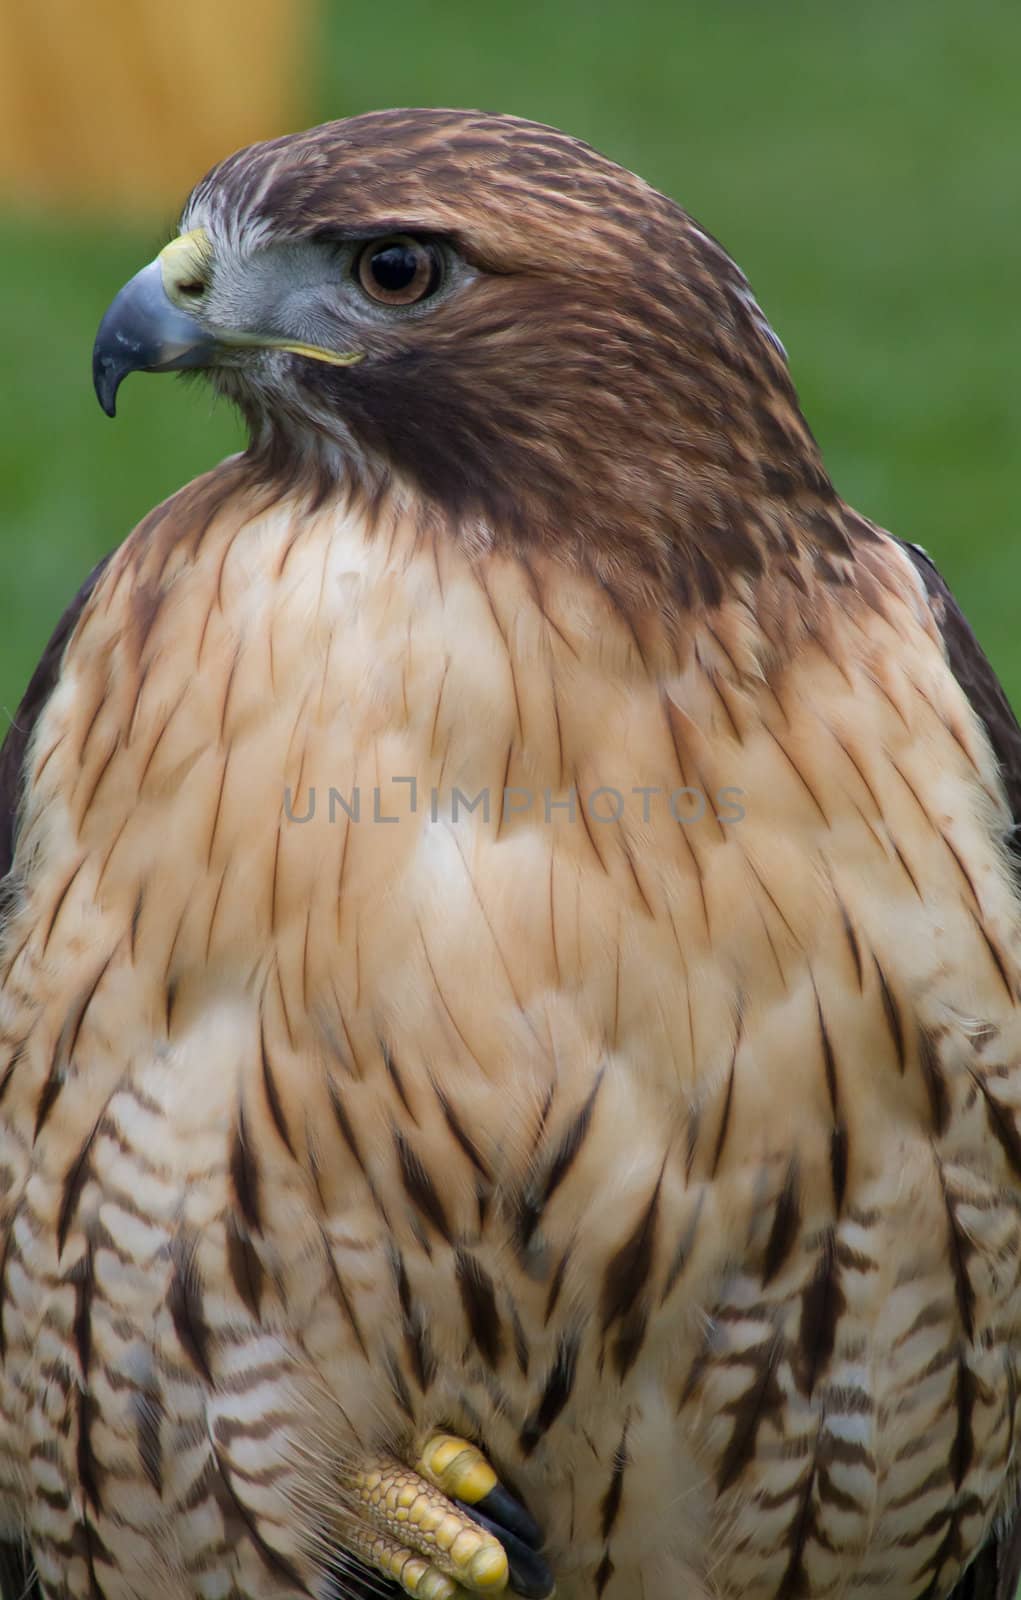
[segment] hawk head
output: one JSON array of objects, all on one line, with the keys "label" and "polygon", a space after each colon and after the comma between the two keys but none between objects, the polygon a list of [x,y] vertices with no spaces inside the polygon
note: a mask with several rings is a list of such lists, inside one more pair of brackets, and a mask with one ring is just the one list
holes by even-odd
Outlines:
[{"label": "hawk head", "polygon": [[196,186],[184,209],[179,236],[119,294],[101,324],[93,360],[97,394],[111,416],[119,383],[129,371],[202,367],[248,421],[252,467],[327,495],[333,487],[374,500],[394,491],[477,548],[536,546],[593,571],[614,593],[711,600],[734,574],[756,574],[791,547],[792,526],[824,559],[847,551],[838,502],[798,407],[782,348],[729,255],[674,203],[576,138],[515,117],[432,109],[373,113],[247,148],[221,162]]}]

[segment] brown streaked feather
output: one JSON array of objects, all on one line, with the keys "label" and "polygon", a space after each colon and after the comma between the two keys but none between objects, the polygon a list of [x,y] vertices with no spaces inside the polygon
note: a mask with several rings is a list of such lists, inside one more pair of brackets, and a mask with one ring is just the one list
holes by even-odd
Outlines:
[{"label": "brown streaked feather", "polygon": [[[220,250],[211,287],[301,240],[335,260],[338,242],[398,226],[451,240],[471,270],[429,314],[373,321],[359,365],[340,371],[275,351],[218,370],[252,424],[252,449],[150,515],[95,582],[24,752],[17,884],[0,951],[3,1369],[0,1375],[0,1513],[29,1521],[35,1550],[88,1594],[109,1567],[131,1588],[131,1550],[159,1551],[169,1592],[330,1593],[344,1543],[366,1549],[358,1466],[389,1455],[408,1467],[431,1427],[473,1438],[539,1514],[564,1600],[850,1594],[881,1582],[891,1598],[944,1593],[1012,1508],[1021,1245],[1021,927],[1003,845],[1009,796],[913,558],[839,502],[799,408],[782,353],[733,262],[680,208],[575,140],[516,120],[426,110],[359,119],[234,156],[198,187],[187,216]],[[741,794],[740,819],[632,811],[609,827],[570,800],[629,782]],[[422,801],[383,804],[400,825],[289,818],[282,797],[385,786],[393,773],[413,774]],[[431,816],[429,797],[530,784],[550,809]]]},{"label": "brown streaked feather", "polygon": [[26,752],[39,717],[59,678],[65,649],[83,610],[111,558],[107,556],[92,569],[55,629],[34,672],[0,749],[0,877],[6,877],[13,861],[17,816],[22,793]]},{"label": "brown streaked feather", "polygon": [[1013,823],[1005,841],[1016,857],[1020,853],[1019,830],[1021,826],[1021,728],[1003,690],[970,625],[931,557],[918,545],[901,541],[901,546],[921,576],[946,652],[949,665],[975,713],[985,729],[996,756]]}]

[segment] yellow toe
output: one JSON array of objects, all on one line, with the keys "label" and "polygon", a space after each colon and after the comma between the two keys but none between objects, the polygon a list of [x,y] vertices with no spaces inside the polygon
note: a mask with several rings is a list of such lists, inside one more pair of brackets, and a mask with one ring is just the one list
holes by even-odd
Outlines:
[{"label": "yellow toe", "polygon": [[439,1432],[430,1436],[422,1450],[417,1470],[448,1497],[460,1499],[468,1504],[475,1505],[497,1486],[497,1476],[483,1454],[469,1442],[455,1435]]},{"label": "yellow toe", "polygon": [[384,1534],[368,1529],[360,1529],[348,1538],[352,1550],[381,1574],[394,1580],[412,1600],[456,1600],[464,1593],[452,1579],[437,1568],[426,1557]]},{"label": "yellow toe", "polygon": [[470,1560],[465,1579],[474,1590],[484,1593],[498,1592],[506,1587],[509,1580],[509,1562],[505,1551],[496,1541],[478,1550]]},{"label": "yellow toe", "polygon": [[[508,1587],[510,1566],[501,1542],[452,1502],[451,1490],[442,1488],[420,1468],[416,1472],[389,1458],[369,1462],[349,1479],[349,1491],[360,1506],[366,1523],[355,1539],[355,1548],[417,1600],[455,1600],[465,1590],[493,1595]],[[456,1466],[457,1455],[469,1449],[491,1471],[474,1448],[458,1440],[459,1451],[445,1451],[443,1459],[449,1485],[451,1470],[462,1472]]]}]

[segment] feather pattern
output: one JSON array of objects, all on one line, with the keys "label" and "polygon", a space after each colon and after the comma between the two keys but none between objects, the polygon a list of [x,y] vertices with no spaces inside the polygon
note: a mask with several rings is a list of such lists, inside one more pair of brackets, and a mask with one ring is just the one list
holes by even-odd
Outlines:
[{"label": "feather pattern", "polygon": [[[297,404],[271,429],[280,377],[218,375],[247,396],[254,446],[152,512],[103,568],[51,649],[4,762],[21,795],[0,945],[0,1531],[27,1538],[44,1596],[284,1597],[372,1594],[377,1580],[344,1553],[360,1548],[352,1473],[385,1450],[405,1461],[436,1426],[474,1437],[542,1521],[563,1597],[947,1595],[981,1549],[964,1594],[994,1594],[1013,1558],[987,1542],[1013,1510],[1021,1245],[1021,934],[1010,856],[1016,730],[935,578],[902,546],[837,500],[798,412],[781,354],[728,258],[667,201],[565,136],[510,120],[421,112],[363,119],[235,157],[197,188],[185,222],[217,217],[236,248],[322,226],[459,228],[480,262],[537,295],[566,219],[610,255],[643,236],[651,298],[629,308],[642,355],[615,363],[628,429],[614,422],[602,387],[584,416],[518,388],[487,412],[501,368],[473,387],[477,433],[455,428],[458,398],[416,437],[387,384],[332,401],[357,447],[343,480],[325,485],[326,449],[297,446]],[[669,306],[654,287],[670,228],[690,292]],[[358,369],[300,378],[311,420]],[[621,321],[597,347],[596,368],[626,342]],[[675,365],[678,380],[654,415],[652,392]]]}]

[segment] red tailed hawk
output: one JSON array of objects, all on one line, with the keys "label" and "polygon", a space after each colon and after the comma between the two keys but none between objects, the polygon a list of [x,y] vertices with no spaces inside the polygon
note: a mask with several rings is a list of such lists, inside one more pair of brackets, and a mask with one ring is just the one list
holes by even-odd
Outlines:
[{"label": "red tailed hawk", "polygon": [[95,383],[107,411],[129,371],[201,368],[247,419],[250,447],[156,508],[89,580],[46,651],[3,749],[9,843],[0,956],[0,1524],[49,1600],[331,1600],[401,1590],[425,1600],[504,1593],[578,1600],[801,1600],[1008,1594],[1011,1580],[1021,1255],[1021,939],[1014,827],[1021,803],[1021,733],[961,614],[928,559],[841,502],[800,413],[782,348],[729,256],[675,204],[575,139],[515,118],[430,110],[375,113],[241,151],[198,183],[174,241],[113,301],[96,340]]}]

